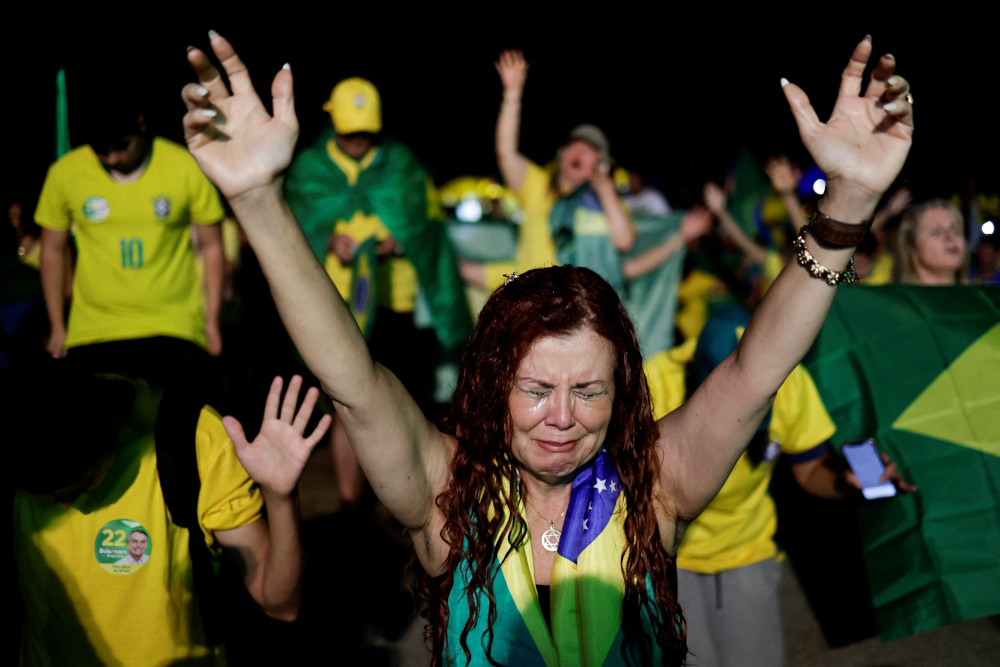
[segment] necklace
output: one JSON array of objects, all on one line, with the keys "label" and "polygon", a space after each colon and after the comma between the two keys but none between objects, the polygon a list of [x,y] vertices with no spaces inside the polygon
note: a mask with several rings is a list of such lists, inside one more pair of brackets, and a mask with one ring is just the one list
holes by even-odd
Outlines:
[{"label": "necklace", "polygon": [[[554,527],[554,519],[548,519],[525,497],[527,504],[544,520],[550,523],[549,528],[542,533],[540,540],[541,546],[548,551],[552,552],[557,551],[561,535],[561,531]],[[565,514],[565,510],[559,516],[561,519]]]}]

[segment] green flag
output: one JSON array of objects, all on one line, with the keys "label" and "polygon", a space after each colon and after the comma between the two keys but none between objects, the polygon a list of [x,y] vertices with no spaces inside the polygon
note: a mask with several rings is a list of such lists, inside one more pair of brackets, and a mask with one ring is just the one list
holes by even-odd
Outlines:
[{"label": "green flag", "polygon": [[[674,346],[674,326],[677,307],[677,291],[681,280],[685,251],[682,247],[651,272],[628,281],[626,285],[626,307],[636,327],[644,358],[648,358]],[[668,240],[675,234],[679,233],[680,223],[687,211],[673,211],[665,217],[638,217],[634,220],[637,231],[636,243],[627,256],[634,257]]]},{"label": "green flag", "polygon": [[874,435],[880,448],[897,463],[904,478],[919,487],[919,492],[861,504],[859,512],[866,564],[881,639],[894,639],[950,623],[1000,613],[1000,381],[1000,289],[993,287],[934,287],[890,286],[840,290],[820,336],[805,362],[837,427],[834,443]]},{"label": "green flag", "polygon": [[56,159],[60,158],[71,150],[68,121],[68,103],[67,99],[65,69],[60,68],[57,74],[56,85],[56,123],[55,134],[56,144],[55,148],[56,152]]}]

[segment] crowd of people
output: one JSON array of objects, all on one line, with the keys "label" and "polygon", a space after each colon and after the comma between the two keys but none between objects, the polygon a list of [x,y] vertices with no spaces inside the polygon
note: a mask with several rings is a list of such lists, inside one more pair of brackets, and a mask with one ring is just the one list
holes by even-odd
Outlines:
[{"label": "crowd of people", "polygon": [[[883,199],[903,165],[913,136],[912,98],[892,56],[880,57],[863,83],[873,46],[867,37],[852,52],[831,119],[822,123],[800,87],[781,82],[805,146],[824,176],[825,193],[802,198],[802,170],[780,155],[765,164],[769,185],[748,197],[735,181],[704,184],[703,203],[678,212],[638,175],[614,168],[609,138],[594,124],[571,127],[550,163],[535,163],[520,152],[521,101],[530,65],[521,52],[504,51],[495,64],[503,94],[495,132],[500,179],[520,200],[499,224],[511,253],[466,253],[454,230],[478,224],[446,219],[431,178],[411,151],[383,131],[380,92],[364,78],[342,80],[324,105],[331,123],[317,139],[295,154],[298,129],[290,68],[277,73],[269,114],[230,43],[213,33],[210,52],[188,51],[197,80],[184,88],[186,149],[148,133],[142,111],[124,105],[102,116],[85,143],[52,164],[30,223],[24,202],[11,202],[4,262],[38,267],[37,288],[4,294],[4,362],[18,442],[28,442],[51,404],[73,406],[38,446],[17,454],[7,476],[14,487],[14,552],[24,592],[24,660],[109,663],[143,650],[153,661],[225,657],[213,620],[211,562],[228,559],[256,603],[271,617],[294,620],[301,602],[302,549],[294,490],[311,451],[328,431],[340,496],[354,507],[371,491],[409,536],[425,581],[431,664],[782,664],[783,647],[776,581],[775,510],[766,492],[774,460],[785,452],[803,489],[822,498],[854,497],[861,484],[847,469],[831,465],[833,426],[801,361],[818,332],[840,283],[1000,284],[994,237],[977,233],[974,261],[962,212],[947,200],[911,204],[905,188]],[[299,377],[271,382],[258,436],[250,442],[239,419],[219,415],[227,394],[249,426],[250,373],[282,372],[303,363],[329,399],[318,422],[311,416],[320,396]],[[257,348],[286,346],[249,290],[258,263],[295,351],[261,368]],[[241,329],[253,328],[257,340],[232,346],[224,323],[227,303],[240,303]],[[671,309],[665,334],[637,313]],[[167,611],[128,622],[126,604]],[[242,375],[211,377],[230,353]],[[913,491],[888,459],[884,478]],[[235,219],[243,245],[225,241]],[[667,291],[671,300],[643,303],[647,295]],[[473,193],[481,210],[500,203]],[[68,547],[95,543],[83,556]]]}]

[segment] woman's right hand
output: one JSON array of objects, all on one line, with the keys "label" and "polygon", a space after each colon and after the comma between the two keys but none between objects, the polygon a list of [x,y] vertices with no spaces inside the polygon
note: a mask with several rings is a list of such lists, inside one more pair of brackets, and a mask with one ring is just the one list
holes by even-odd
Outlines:
[{"label": "woman's right hand", "polygon": [[529,65],[526,61],[521,51],[517,50],[505,50],[500,55],[495,65],[496,69],[500,76],[504,90],[519,91],[523,90]]},{"label": "woman's right hand", "polygon": [[226,39],[211,31],[210,40],[213,51],[225,70],[232,92],[228,90],[221,75],[205,53],[195,48],[189,50],[188,59],[198,77],[198,82],[185,85],[182,95],[188,110],[183,121],[186,142],[190,151],[204,172],[230,202],[249,191],[276,183],[290,162],[298,134],[298,123],[295,114],[291,71],[286,66],[276,75],[272,84],[273,116],[268,113],[254,89],[248,71]]}]

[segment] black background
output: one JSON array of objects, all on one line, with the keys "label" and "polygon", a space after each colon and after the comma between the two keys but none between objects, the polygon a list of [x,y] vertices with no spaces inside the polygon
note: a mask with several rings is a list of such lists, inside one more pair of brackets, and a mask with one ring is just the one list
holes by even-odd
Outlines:
[{"label": "black background", "polygon": [[303,143],[312,140],[329,117],[320,108],[336,81],[355,74],[371,79],[382,92],[385,131],[410,146],[439,183],[461,174],[496,174],[492,133],[502,90],[492,64],[502,48],[522,48],[531,63],[523,110],[521,151],[539,163],[549,160],[569,129],[581,122],[595,122],[607,132],[617,162],[646,173],[678,207],[691,205],[705,179],[721,179],[741,146],[761,159],[783,152],[807,162],[778,82],[783,75],[804,88],[823,119],[833,106],[840,73],[854,45],[867,31],[873,35],[876,53],[893,52],[916,97],[916,143],[900,180],[913,186],[917,199],[963,191],[969,178],[975,178],[981,190],[997,191],[997,45],[992,22],[949,6],[949,16],[929,18],[895,15],[830,21],[830,11],[778,10],[732,14],[719,7],[704,10],[604,8],[606,16],[586,15],[576,7],[565,20],[517,20],[509,15],[539,8],[470,6],[460,9],[399,13],[382,4],[353,9],[330,5],[322,13],[297,11],[291,3],[279,3],[281,13],[234,16],[222,10],[155,17],[89,12],[10,22],[4,27],[3,55],[7,70],[2,188],[6,194],[34,199],[54,154],[54,81],[58,66],[67,69],[71,123],[82,106],[113,105],[124,96],[144,98],[154,132],[181,141],[179,90],[191,77],[184,53],[189,44],[206,47],[209,27],[229,37],[248,65],[258,90],[268,94],[270,78],[287,60],[293,67]]}]

